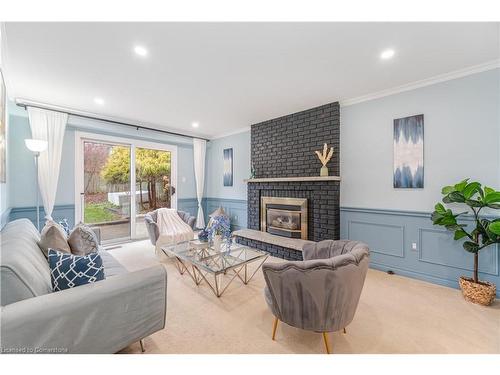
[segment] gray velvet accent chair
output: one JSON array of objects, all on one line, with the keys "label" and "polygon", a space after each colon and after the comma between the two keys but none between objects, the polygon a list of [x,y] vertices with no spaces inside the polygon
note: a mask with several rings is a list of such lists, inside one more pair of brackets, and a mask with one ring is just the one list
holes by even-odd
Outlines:
[{"label": "gray velvet accent chair", "polygon": [[266,283],[265,294],[265,299],[275,318],[272,336],[274,341],[279,320],[291,326],[311,331],[322,333],[327,354],[331,352],[329,342],[328,333],[342,330],[346,333],[345,327],[350,324],[354,317],[364,283],[369,263],[369,247],[362,242],[342,240],[338,241],[327,240],[312,244],[304,245],[303,254],[304,261],[293,261],[278,263],[265,263],[262,268]]},{"label": "gray velvet accent chair", "polygon": [[[144,217],[150,240],[152,245],[156,246],[157,241],[159,237],[159,228],[157,224],[157,210],[153,210],[155,211],[148,212]],[[192,215],[188,212],[178,210],[177,212],[181,219],[185,222],[192,228],[194,228],[196,217]]]}]

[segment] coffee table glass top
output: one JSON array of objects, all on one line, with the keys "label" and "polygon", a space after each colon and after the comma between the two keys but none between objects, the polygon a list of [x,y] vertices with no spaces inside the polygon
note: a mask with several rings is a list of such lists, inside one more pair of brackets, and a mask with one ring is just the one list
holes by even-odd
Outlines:
[{"label": "coffee table glass top", "polygon": [[[231,269],[241,266],[261,258],[267,257],[269,255],[262,251],[235,243],[231,244],[231,250],[219,252],[211,248],[204,248],[194,247],[188,242],[183,242],[178,244],[163,247],[163,250],[168,252],[181,260],[186,261],[208,272],[217,274],[226,272]],[[223,244],[223,250],[225,249]]]}]

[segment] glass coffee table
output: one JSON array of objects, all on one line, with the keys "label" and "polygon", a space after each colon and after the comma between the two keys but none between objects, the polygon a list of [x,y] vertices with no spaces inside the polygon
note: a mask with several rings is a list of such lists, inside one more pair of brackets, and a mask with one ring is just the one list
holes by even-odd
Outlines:
[{"label": "glass coffee table", "polygon": [[162,247],[160,248],[167,256],[176,258],[176,266],[181,275],[187,272],[197,286],[205,281],[217,297],[221,296],[229,286],[235,278],[239,278],[245,285],[249,283],[266,260],[270,254],[253,248],[233,243],[228,251],[217,251],[205,244],[198,241],[190,241]]}]

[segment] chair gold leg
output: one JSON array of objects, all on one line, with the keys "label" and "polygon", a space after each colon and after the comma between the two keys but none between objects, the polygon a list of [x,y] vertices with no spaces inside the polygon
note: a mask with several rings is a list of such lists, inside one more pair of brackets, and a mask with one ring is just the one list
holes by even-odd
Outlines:
[{"label": "chair gold leg", "polygon": [[343,331],[343,333],[346,334],[347,332],[346,333],[346,329],[344,326]]},{"label": "chair gold leg", "polygon": [[328,333],[326,332],[324,332],[322,333],[325,347],[327,355],[331,353],[329,343],[328,337]]},{"label": "chair gold leg", "polygon": [[279,320],[278,318],[275,318],[273,326],[272,336],[272,340],[275,340],[275,337],[278,324]]},{"label": "chair gold leg", "polygon": [[145,351],[143,340],[142,339],[140,340],[139,341],[141,349],[141,352],[144,353]]}]

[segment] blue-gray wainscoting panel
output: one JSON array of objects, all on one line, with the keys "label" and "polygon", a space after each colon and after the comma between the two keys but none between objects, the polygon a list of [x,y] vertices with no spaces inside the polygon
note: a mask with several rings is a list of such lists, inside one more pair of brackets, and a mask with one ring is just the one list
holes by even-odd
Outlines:
[{"label": "blue-gray wainscoting panel", "polygon": [[[451,233],[433,225],[430,219],[430,213],[403,211],[381,210],[341,207],[341,238],[365,241],[371,247],[371,267],[385,271],[392,270],[398,274],[416,278],[439,284],[458,288],[458,278],[463,275],[471,277],[473,266],[473,256],[465,251],[462,247],[461,242],[454,241]],[[498,246],[492,246],[481,251],[479,258],[480,279],[500,285],[500,259]],[[465,218],[462,223],[472,223],[470,218]],[[416,243],[416,249],[412,249],[412,243]],[[497,288],[497,295],[500,295],[500,290]]]},{"label": "blue-gray wainscoting panel", "polygon": [[182,198],[177,200],[177,206],[178,210],[189,212],[192,215],[196,217],[197,213],[198,203],[196,198]]},{"label": "blue-gray wainscoting panel", "polygon": [[[55,205],[52,215],[55,221],[59,221],[63,219],[67,219],[70,227],[74,226],[75,206],[71,204],[66,205]],[[31,220],[36,227],[36,207],[15,207],[11,209],[9,217],[9,221],[11,221],[22,218],[27,218]],[[39,214],[40,212],[40,224],[43,228],[45,221],[44,219],[45,215],[44,207],[40,207]]]},{"label": "blue-gray wainscoting panel", "polygon": [[370,247],[372,252],[398,257],[404,257],[404,253],[405,227],[398,224],[394,224],[380,223],[371,221],[351,220],[347,220],[347,238],[354,238],[367,243],[370,241]]},{"label": "blue-gray wainscoting panel", "polygon": [[[202,202],[202,206],[204,213],[206,223],[208,223],[208,215],[219,207],[222,206],[231,219],[231,224],[232,230],[236,230],[246,228],[247,224],[247,201],[245,200],[214,198],[203,198]],[[198,205],[196,198],[184,198],[178,200],[178,209],[189,212],[195,216],[197,215]]]},{"label": "blue-gray wainscoting panel", "polygon": [[[371,267],[382,271],[392,270],[398,274],[452,287],[458,288],[458,278],[462,275],[471,276],[473,261],[472,255],[464,251],[461,244],[453,240],[452,234],[432,225],[430,213],[390,210],[382,210],[341,207],[341,238],[365,241],[371,247]],[[202,204],[206,219],[209,213],[221,205],[230,216],[233,230],[247,227],[247,200],[215,198],[204,198]],[[492,246],[481,251],[479,259],[480,278],[500,285],[500,250],[498,246]],[[56,220],[67,218],[72,226],[74,219],[74,205],[57,205],[53,215]],[[35,222],[35,207],[19,207],[10,209],[10,220],[26,217]],[[197,215],[197,200],[194,198],[178,199],[178,208]],[[417,244],[416,250],[412,250],[412,242]],[[44,219],[43,207],[39,216]],[[497,295],[500,296],[500,288],[497,288]],[[464,223],[471,222],[465,218]]]},{"label": "blue-gray wainscoting panel", "polygon": [[205,216],[208,223],[208,215],[212,212],[216,210],[221,205],[229,216],[231,221],[231,228],[233,231],[248,227],[247,226],[247,201],[245,200],[232,199],[212,198],[205,198],[203,207]]}]

